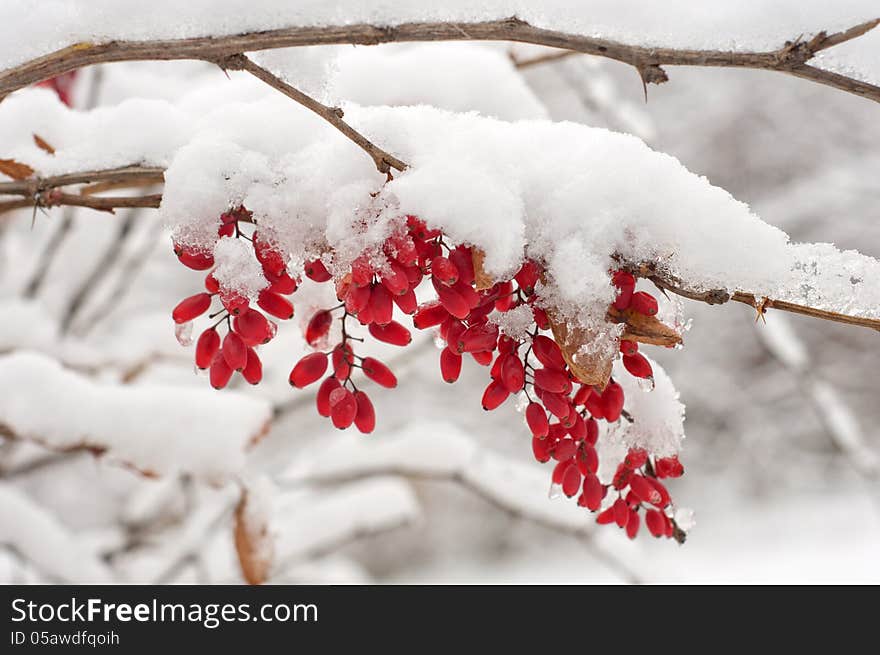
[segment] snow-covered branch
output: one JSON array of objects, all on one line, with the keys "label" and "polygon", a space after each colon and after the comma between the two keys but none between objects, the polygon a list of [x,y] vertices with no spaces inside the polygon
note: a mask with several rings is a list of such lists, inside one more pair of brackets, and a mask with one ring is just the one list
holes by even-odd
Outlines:
[{"label": "snow-covered branch", "polygon": [[871,20],[830,35],[822,32],[805,41],[797,37],[774,50],[756,52],[649,47],[537,27],[514,16],[500,20],[477,22],[414,22],[395,25],[372,25],[368,24],[297,26],[225,36],[211,36],[164,40],[113,40],[105,42],[82,42],[31,60],[0,73],[0,99],[19,88],[86,66],[109,62],[141,60],[200,60],[223,64],[229,57],[252,51],[302,46],[341,44],[372,45],[383,43],[425,41],[505,41],[535,44],[609,58],[635,67],[645,82],[659,84],[669,79],[663,66],[703,66],[748,68],[782,72],[880,102],[880,87],[852,77],[818,68],[807,63],[819,52],[861,36],[878,25],[880,19]]}]

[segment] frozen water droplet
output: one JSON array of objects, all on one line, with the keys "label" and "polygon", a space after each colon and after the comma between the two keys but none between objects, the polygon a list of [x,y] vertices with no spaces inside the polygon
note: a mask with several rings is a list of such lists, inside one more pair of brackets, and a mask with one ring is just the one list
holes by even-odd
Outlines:
[{"label": "frozen water droplet", "polygon": [[268,322],[269,326],[269,337],[270,339],[274,338],[277,332],[278,326],[274,321],[269,320]]},{"label": "frozen water droplet", "polygon": [[696,524],[693,510],[685,507],[680,507],[675,510],[674,518],[679,527],[686,532],[690,531]]},{"label": "frozen water droplet", "polygon": [[562,489],[561,484],[551,483],[548,494],[548,498],[552,500],[556,499],[562,496]]},{"label": "frozen water droplet", "polygon": [[192,337],[193,329],[193,324],[191,320],[190,322],[175,324],[175,337],[180,345],[186,347],[191,345],[193,341]]},{"label": "frozen water droplet", "polygon": [[638,386],[642,391],[649,392],[654,389],[655,385],[653,378],[639,378],[637,381]]},{"label": "frozen water droplet", "polygon": [[520,392],[516,398],[516,404],[515,408],[518,413],[523,413],[530,403],[529,399],[524,392]]},{"label": "frozen water droplet", "polygon": [[445,340],[441,338],[441,337],[438,331],[434,336],[433,340],[435,347],[439,350],[445,349],[447,344]]}]

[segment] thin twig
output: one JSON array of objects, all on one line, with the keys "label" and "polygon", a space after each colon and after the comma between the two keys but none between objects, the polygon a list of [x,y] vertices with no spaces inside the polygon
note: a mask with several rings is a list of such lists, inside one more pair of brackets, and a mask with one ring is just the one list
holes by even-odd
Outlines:
[{"label": "thin twig", "polygon": [[408,167],[406,163],[380,148],[344,121],[342,109],[325,105],[297,89],[242,54],[238,54],[221,59],[218,63],[224,70],[241,70],[247,72],[281,92],[324,119],[367,153],[373,160],[380,173],[388,174],[391,168],[401,172]]},{"label": "thin twig", "polygon": [[408,23],[395,26],[355,25],[292,27],[234,35],[147,41],[113,41],[102,43],[79,43],[28,61],[0,73],[0,99],[16,90],[75,69],[100,63],[141,60],[202,60],[216,63],[244,52],[300,46],[340,44],[372,45],[393,42],[459,41],[504,41],[528,43],[610,58],[634,66],[648,83],[661,83],[667,79],[662,66],[740,67],[783,72],[880,102],[880,86],[813,67],[806,64],[816,53],[861,36],[880,24],[880,18],[857,25],[847,30],[829,35],[822,31],[808,41],[794,40],[775,50],[755,52],[661,48],[633,45],[607,39],[577,35],[535,27],[515,17],[501,20],[470,23],[466,22]]}]

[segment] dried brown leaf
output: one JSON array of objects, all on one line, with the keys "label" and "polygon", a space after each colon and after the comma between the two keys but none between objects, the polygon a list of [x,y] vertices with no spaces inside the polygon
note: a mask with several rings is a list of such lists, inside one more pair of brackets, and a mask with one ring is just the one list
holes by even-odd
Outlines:
[{"label": "dried brown leaf", "polygon": [[494,280],[486,273],[484,268],[485,252],[478,248],[472,247],[472,256],[475,278],[475,287],[479,291],[491,288],[494,284]]},{"label": "dried brown leaf", "polygon": [[658,346],[671,347],[682,343],[682,336],[672,328],[663,323],[655,317],[637,313],[630,310],[617,310],[611,306],[606,316],[610,322],[626,324],[622,339]]},{"label": "dried brown leaf", "polygon": [[250,498],[247,489],[242,489],[242,494],[235,511],[234,522],[234,540],[237,554],[244,579],[251,585],[258,585],[264,583],[268,577],[272,563],[269,527],[264,521],[254,526],[253,517],[248,504]]},{"label": "dried brown leaf", "polygon": [[0,173],[1,173],[15,180],[23,180],[33,175],[34,171],[30,166],[16,161],[12,159],[0,159]]},{"label": "dried brown leaf", "polygon": [[604,389],[610,378],[614,359],[617,353],[617,349],[610,350],[608,354],[583,352],[581,348],[595,339],[597,335],[589,330],[568,325],[565,321],[558,318],[552,310],[547,310],[547,315],[554,338],[561,350],[564,358],[575,377],[584,384],[597,386]]},{"label": "dried brown leaf", "polygon": [[55,155],[55,148],[37,134],[33,134],[33,139],[35,143],[38,147],[46,152],[51,155]]}]

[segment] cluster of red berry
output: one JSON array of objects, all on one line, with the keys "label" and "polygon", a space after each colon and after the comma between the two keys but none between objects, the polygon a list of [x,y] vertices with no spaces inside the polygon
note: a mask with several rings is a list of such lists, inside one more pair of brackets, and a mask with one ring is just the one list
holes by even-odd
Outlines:
[{"label": "cluster of red berry", "polygon": [[[670,496],[659,478],[678,477],[684,472],[676,457],[652,458],[642,449],[631,449],[609,485],[598,479],[599,458],[595,447],[599,436],[599,421],[614,423],[633,420],[626,411],[623,387],[612,378],[603,389],[580,381],[552,335],[551,322],[537,292],[544,271],[536,261],[527,260],[512,279],[491,284],[483,280],[470,246],[448,244],[440,230],[430,229],[420,218],[407,216],[405,226],[386,240],[380,251],[359,255],[347,270],[331,274],[319,258],[305,264],[304,275],[318,283],[334,282],[339,306],[318,311],[309,319],[305,337],[313,348],[325,347],[302,357],[291,370],[289,384],[300,389],[322,380],[316,395],[317,412],[342,430],[353,425],[364,434],[374,431],[376,417],[370,397],[357,387],[353,375],[359,368],[366,378],[386,388],[396,388],[397,378],[385,364],[374,358],[357,356],[353,342],[364,340],[349,333],[351,319],[358,321],[376,341],[403,347],[412,341],[410,331],[394,319],[394,307],[411,316],[416,329],[437,328],[445,344],[440,355],[440,372],[446,383],[458,380],[465,354],[489,369],[491,379],[482,396],[482,408],[494,411],[512,395],[524,394],[528,402],[524,416],[531,432],[534,457],[541,462],[557,461],[551,477],[555,488],[597,514],[598,523],[617,523],[633,539],[639,530],[641,511],[652,535],[681,537],[671,517]],[[259,361],[254,348],[273,337],[275,325],[237,293],[223,289],[209,273],[205,292],[183,300],[173,312],[175,322],[189,321],[207,311],[215,295],[223,305],[218,322],[201,334],[195,351],[199,368],[210,366],[212,385],[222,388],[236,369],[251,383],[259,382]],[[298,286],[287,270],[285,254],[261,241],[256,230],[248,237],[242,233],[240,224],[253,222],[244,207],[222,215],[219,235],[249,238],[269,284],[260,294],[257,305],[268,314],[285,320],[293,316],[293,307],[284,297]],[[648,293],[635,291],[636,277],[623,270],[612,273],[612,281],[619,291],[613,309],[653,316],[658,312],[657,300]],[[517,338],[502,333],[492,317],[525,305],[535,322]],[[640,353],[636,341],[622,340],[619,345],[624,367],[634,377],[652,380],[651,363]],[[178,258],[192,269],[205,270],[214,265],[212,256],[177,248]],[[414,291],[428,276],[436,299],[419,305]],[[338,344],[325,345],[337,311],[342,326]],[[228,329],[222,343],[215,329],[224,321]],[[611,504],[605,500],[610,491],[618,496]]]},{"label": "cluster of red berry", "polygon": [[[258,384],[262,378],[262,364],[255,348],[270,341],[275,336],[277,325],[266,314],[285,321],[294,316],[294,306],[286,297],[297,290],[297,282],[287,270],[286,257],[278,248],[262,240],[257,230],[253,230],[249,236],[245,234],[244,225],[252,223],[252,215],[245,208],[240,207],[221,215],[218,237],[238,238],[250,241],[256,258],[269,285],[258,293],[257,304],[261,311],[250,306],[249,299],[234,289],[224,287],[212,273],[208,273],[204,281],[205,291],[183,299],[172,311],[172,317],[176,324],[187,323],[209,311],[216,296],[222,307],[208,317],[217,321],[202,332],[196,343],[195,364],[200,369],[210,369],[210,383],[219,390],[227,385],[234,372],[238,371],[251,384]],[[214,268],[213,254],[175,244],[174,251],[181,263],[194,270],[202,271]],[[222,340],[217,328],[225,324],[226,332]]]}]

